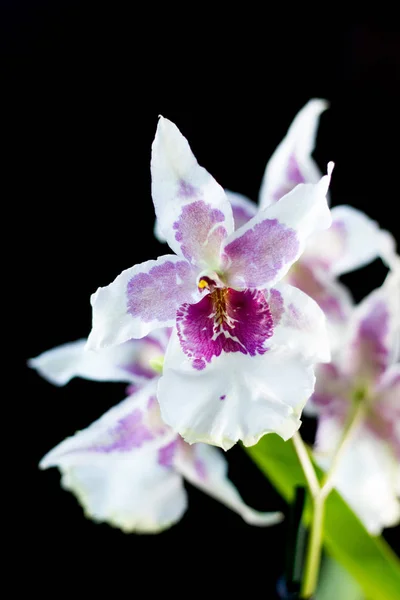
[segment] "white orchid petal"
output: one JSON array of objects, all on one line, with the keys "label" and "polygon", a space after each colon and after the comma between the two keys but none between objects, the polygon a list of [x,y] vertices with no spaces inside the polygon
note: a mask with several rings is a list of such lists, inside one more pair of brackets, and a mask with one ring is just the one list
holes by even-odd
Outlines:
[{"label": "white orchid petal", "polygon": [[215,357],[201,371],[194,368],[192,362],[183,352],[177,334],[173,332],[166,354],[162,376],[159,381],[158,396],[162,418],[189,443],[202,442],[213,444],[227,450],[240,440],[247,446],[253,445],[266,433],[274,432],[288,440],[299,427],[301,411],[307,399],[312,393],[315,381],[312,367],[300,355],[288,354],[283,351],[268,351],[262,355],[250,356],[238,352],[228,353],[224,352]]},{"label": "white orchid petal", "polygon": [[298,288],[315,300],[324,313],[327,320],[327,328],[332,352],[335,352],[341,345],[354,305],[353,299],[349,291],[344,284],[330,277],[319,265],[317,269],[314,264],[304,259],[304,253],[301,258],[292,266],[284,280]]},{"label": "white orchid petal", "polygon": [[74,493],[83,507],[87,516],[95,521],[106,522],[127,532],[158,532],[170,526],[180,519],[187,507],[187,499],[181,476],[173,469],[173,454],[177,441],[176,435],[161,421],[155,394],[156,381],[151,383],[110,410],[86,429],[65,440],[45,456],[40,463],[40,468],[58,467],[62,474],[62,484],[64,488]]},{"label": "white orchid petal", "polygon": [[371,219],[364,213],[351,206],[341,205],[331,209],[332,225],[326,232],[317,234],[310,239],[303,257],[305,259],[314,260],[333,275],[338,276],[364,266],[385,253],[386,247],[386,254],[390,254],[390,234],[380,228],[377,222]]},{"label": "white orchid petal", "polygon": [[300,184],[278,202],[262,210],[246,224],[227,238],[224,242],[222,250],[227,284],[237,288],[261,288],[274,285],[287,273],[290,267],[300,256],[310,235],[318,230],[328,228],[331,223],[330,212],[326,200],[326,196],[334,163],[329,163],[328,168],[328,175],[324,176],[317,184]]},{"label": "white orchid petal", "polygon": [[[335,486],[372,535],[379,535],[384,527],[389,527],[397,524],[400,520],[400,504],[396,488],[400,467],[389,447],[364,426],[360,426],[349,441],[341,458],[334,478]],[[343,424],[336,419],[325,417],[319,422],[317,434],[317,445],[315,453],[316,459],[321,468],[328,469],[342,432]]]},{"label": "white orchid petal", "polygon": [[271,309],[279,312],[274,321],[274,329],[273,334],[267,343],[270,348],[275,349],[284,348],[292,352],[296,352],[312,362],[328,362],[330,358],[330,348],[326,325],[326,319],[324,313],[314,300],[297,288],[285,283],[280,283],[266,293],[266,297]]},{"label": "white orchid petal", "polygon": [[281,522],[283,518],[282,512],[261,512],[251,508],[242,499],[237,489],[228,477],[228,464],[222,452],[218,449],[206,444],[195,444],[191,446],[183,442],[175,463],[177,469],[183,476],[189,482],[240,515],[246,522],[252,525],[265,526],[273,525]]},{"label": "white orchid petal", "polygon": [[352,373],[369,381],[373,381],[383,373],[392,364],[398,360],[398,354],[400,331],[400,273],[394,271],[389,273],[383,285],[368,295],[355,309],[349,324],[347,340],[345,342],[341,358],[344,373]]},{"label": "white orchid petal", "polygon": [[152,195],[158,222],[158,229],[173,251],[202,268],[217,268],[219,259],[219,250],[223,239],[233,231],[233,222],[232,209],[223,189],[207,171],[199,165],[191,150],[187,140],[173,122],[160,116],[155,137],[152,146],[151,168],[152,184]]},{"label": "white orchid petal", "polygon": [[184,302],[191,302],[199,300],[196,281],[196,274],[187,261],[174,255],[166,255],[155,260],[151,260],[124,271],[109,285],[98,289],[91,297],[91,302],[93,309],[93,319],[92,330],[87,341],[87,348],[94,350],[108,346],[122,343],[132,338],[142,338],[155,328],[174,326],[175,320],[175,314],[178,307]]},{"label": "white orchid petal", "polygon": [[318,123],[321,113],[328,108],[328,102],[322,99],[312,99],[299,111],[290,126],[286,135],[273,154],[267,164],[260,190],[259,199],[259,204],[262,209],[274,203],[300,183],[316,183],[321,177],[320,170],[311,156],[314,149]]},{"label": "white orchid petal", "polygon": [[155,375],[148,365],[152,357],[157,357],[164,353],[166,345],[166,341],[159,339],[153,335],[140,340],[131,340],[126,343],[96,351],[86,350],[86,338],[64,344],[44,352],[36,357],[29,360],[28,365],[35,370],[43,377],[55,385],[61,386],[67,384],[73,377],[79,377],[90,380],[99,381],[140,382]]}]

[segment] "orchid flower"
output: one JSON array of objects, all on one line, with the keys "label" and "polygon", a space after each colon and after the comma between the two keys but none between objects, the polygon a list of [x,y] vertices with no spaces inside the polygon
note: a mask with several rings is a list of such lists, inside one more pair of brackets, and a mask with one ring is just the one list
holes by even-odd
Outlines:
[{"label": "orchid flower", "polygon": [[[347,205],[339,205],[331,208],[332,224],[328,231],[317,232],[309,238],[303,254],[287,273],[285,281],[302,290],[317,302],[327,316],[332,352],[338,346],[353,306],[353,301],[351,295],[345,286],[336,279],[340,276],[363,266],[380,257],[389,268],[395,251],[395,243],[392,235],[381,228],[363,212]],[[277,148],[267,164],[260,189],[258,206],[243,195],[225,190],[232,205],[236,228],[240,227],[252,218],[257,212],[273,204],[300,183],[316,183],[322,175],[311,155],[314,150],[318,121],[321,113],[328,108],[328,103],[321,99],[312,99],[299,111],[288,130],[287,134]]]},{"label": "orchid flower", "polygon": [[235,231],[231,205],[223,189],[205,169],[198,164],[186,139],[172,122],[160,116],[152,150],[151,167],[153,200],[160,230],[175,254],[168,254],[125,270],[109,286],[100,288],[92,295],[93,325],[88,341],[88,348],[96,349],[142,337],[159,327],[173,327],[158,388],[158,396],[163,420],[190,443],[205,442],[228,449],[241,439],[245,445],[254,445],[265,433],[276,432],[287,440],[299,428],[301,411],[314,386],[314,363],[331,359],[324,315],[316,303],[301,291],[280,281],[303,251],[307,240],[313,232],[330,227],[331,219],[326,199],[333,164],[328,164],[328,173],[315,184],[301,184],[278,202],[260,211],[247,224]]},{"label": "orchid flower", "polygon": [[378,535],[384,527],[395,525],[400,521],[400,318],[400,268],[388,274],[383,286],[366,297],[355,310],[349,323],[347,334],[334,362],[318,366],[315,391],[305,409],[306,414],[319,416],[315,447],[315,456],[318,463],[324,469],[332,468],[333,460],[337,462],[335,470],[331,477],[337,489],[349,504],[371,534]]},{"label": "orchid flower", "polygon": [[49,381],[57,385],[63,385],[76,376],[99,381],[120,381],[129,383],[128,397],[85,429],[66,439],[44,456],[40,463],[41,468],[58,467],[62,474],[62,486],[76,495],[87,516],[95,521],[106,522],[127,532],[158,532],[176,523],[183,515],[187,507],[187,495],[184,485],[184,479],[236,512],[249,524],[264,526],[281,522],[281,513],[261,513],[246,505],[227,475],[228,466],[222,451],[203,444],[188,445],[162,421],[156,397],[156,389],[168,336],[167,330],[159,330],[141,340],[128,341],[122,345],[96,352],[85,350],[86,340],[80,340],[52,349],[29,361],[29,365]]}]

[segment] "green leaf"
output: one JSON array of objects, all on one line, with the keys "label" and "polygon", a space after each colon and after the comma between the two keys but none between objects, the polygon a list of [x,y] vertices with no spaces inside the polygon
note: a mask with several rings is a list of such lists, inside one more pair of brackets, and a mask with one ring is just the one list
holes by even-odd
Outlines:
[{"label": "green leaf", "polygon": [[[334,489],[327,499],[324,528],[324,545],[327,552],[350,573],[360,586],[367,597],[376,600],[400,600],[400,560],[381,536],[371,537],[362,524],[338,493]],[[285,443],[277,434],[268,434],[263,437],[257,445],[245,448],[246,451],[282,496],[289,503],[293,502],[296,485],[306,486],[306,481],[291,440]],[[310,518],[310,505],[305,512],[306,523]],[[317,473],[321,476],[322,472],[316,467]]]},{"label": "green leaf", "polygon": [[327,556],[325,556],[322,562],[320,577],[317,591],[315,595],[315,600],[366,600],[366,597],[358,584],[351,576],[338,562]]}]

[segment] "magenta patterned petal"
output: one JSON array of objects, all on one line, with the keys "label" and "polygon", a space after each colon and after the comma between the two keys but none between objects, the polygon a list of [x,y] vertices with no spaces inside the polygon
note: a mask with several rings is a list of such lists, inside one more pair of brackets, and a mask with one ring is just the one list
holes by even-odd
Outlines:
[{"label": "magenta patterned petal", "polygon": [[87,349],[98,350],[105,347],[123,343],[132,338],[142,338],[153,330],[174,325],[176,309],[184,302],[195,301],[200,297],[197,290],[196,273],[187,261],[174,255],[164,255],[155,260],[151,260],[123,271],[108,287],[100,288],[90,297],[93,309],[93,318],[92,329],[87,342]]},{"label": "magenta patterned petal", "polygon": [[233,222],[232,209],[223,189],[207,171],[199,165],[186,139],[175,125],[167,119],[160,117],[152,147],[151,165],[152,195],[157,218],[157,230],[160,236],[167,241],[171,249],[178,255],[184,256],[193,264],[215,268],[219,258],[219,249],[222,239],[233,231]]},{"label": "magenta patterned petal", "polygon": [[239,352],[253,356],[266,353],[265,341],[273,334],[273,321],[268,305],[262,292],[248,290],[241,292],[228,288],[217,288],[196,304],[185,304],[180,307],[177,313],[177,329],[182,348],[186,355],[190,358],[195,369],[202,370],[214,357],[224,353]]},{"label": "magenta patterned petal", "polygon": [[202,200],[197,200],[183,206],[179,217],[173,224],[173,228],[175,232],[175,239],[180,245],[182,255],[191,263],[199,265],[200,267],[209,266],[218,267],[221,243],[227,237],[227,231],[224,223],[225,217],[222,211],[213,207]]},{"label": "magenta patterned petal", "polygon": [[156,320],[161,322],[173,320],[178,306],[189,298],[187,287],[178,284],[182,282],[186,282],[192,278],[191,266],[187,262],[182,261],[166,261],[161,264],[156,264],[147,272],[140,272],[127,281],[127,308],[132,317],[138,317],[146,323]]}]

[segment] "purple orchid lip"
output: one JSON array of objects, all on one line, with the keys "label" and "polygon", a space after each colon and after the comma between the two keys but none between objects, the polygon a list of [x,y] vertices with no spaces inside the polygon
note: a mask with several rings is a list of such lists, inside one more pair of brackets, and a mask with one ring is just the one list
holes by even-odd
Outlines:
[{"label": "purple orchid lip", "polygon": [[265,341],[273,335],[273,319],[267,302],[262,292],[255,290],[238,291],[231,288],[216,288],[196,304],[184,304],[177,310],[177,324],[178,334],[183,351],[191,359],[193,368],[200,370],[205,369],[206,363],[210,363],[213,357],[218,357],[223,352],[229,353],[238,352],[252,356],[266,353]]}]

